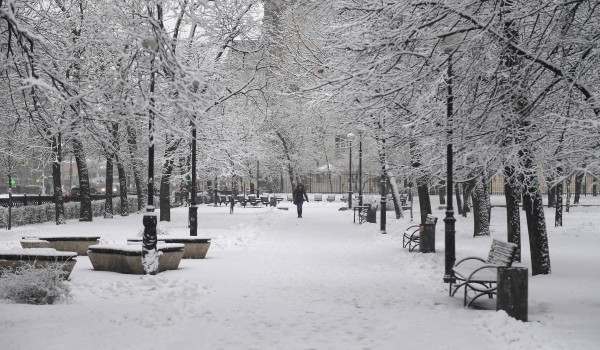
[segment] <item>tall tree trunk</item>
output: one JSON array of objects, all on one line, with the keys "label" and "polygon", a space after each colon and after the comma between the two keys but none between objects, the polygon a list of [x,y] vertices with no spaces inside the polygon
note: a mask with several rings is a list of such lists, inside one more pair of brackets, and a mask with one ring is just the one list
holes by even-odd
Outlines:
[{"label": "tall tree trunk", "polygon": [[294,172],[292,162],[290,155],[290,152],[286,141],[283,135],[282,135],[277,129],[276,134],[280,140],[281,141],[284,152],[284,156],[286,157],[288,168],[288,174],[291,185],[293,189],[294,184],[298,182],[298,180],[295,175]]},{"label": "tall tree trunk", "polygon": [[545,274],[549,274],[551,271],[550,259],[546,226],[544,214],[544,209],[539,182],[536,172],[537,171],[527,150],[519,151],[519,155],[522,161],[524,171],[523,204],[526,215],[528,228],[532,266],[532,275]]},{"label": "tall tree trunk", "polygon": [[439,201],[440,205],[444,205],[446,204],[445,197],[445,181],[443,180],[442,179],[439,183],[440,186],[438,188]]},{"label": "tall tree trunk", "polygon": [[547,195],[548,199],[547,204],[548,208],[555,207],[556,197],[556,185],[550,185],[553,183],[553,179],[549,178],[546,179],[547,189]]},{"label": "tall tree trunk", "polygon": [[455,193],[457,204],[456,209],[457,207],[458,214],[461,215],[463,214],[463,205],[461,197],[461,192],[460,190],[462,186],[463,188],[462,184],[456,183],[455,184]]},{"label": "tall tree trunk", "polygon": [[[556,190],[555,213],[555,227],[562,227],[562,221],[563,199],[563,186],[562,181],[560,181],[555,186]],[[562,175],[562,168],[559,167],[558,170],[559,174]]]},{"label": "tall tree trunk", "polygon": [[73,150],[76,161],[78,172],[80,192],[80,221],[93,221],[93,216],[91,204],[91,198],[90,191],[89,176],[83,144],[77,138],[73,138],[72,142],[73,146]]},{"label": "tall tree trunk", "polygon": [[463,184],[463,208],[462,213],[463,217],[467,217],[467,213],[471,212],[471,209],[469,204],[471,196],[472,191],[475,185],[475,183],[471,180]]},{"label": "tall tree trunk", "polygon": [[170,143],[165,151],[164,156],[165,160],[163,164],[161,175],[160,188],[160,196],[159,200],[160,206],[160,221],[170,221],[170,181],[172,176],[173,166],[174,162],[173,157],[174,152],[176,151],[181,141],[181,140]]},{"label": "tall tree trunk", "polygon": [[575,187],[574,204],[579,204],[582,189],[582,185],[584,178],[584,171],[580,171],[576,173],[575,180]]},{"label": "tall tree trunk", "polygon": [[504,171],[505,180],[504,187],[504,192],[506,201],[507,215],[507,241],[516,244],[518,247],[515,257],[515,261],[520,262],[521,260],[521,243],[520,220],[519,200],[520,196],[519,186],[517,184],[514,167],[510,166],[505,166]]},{"label": "tall tree trunk", "polygon": [[142,210],[146,201],[145,192],[145,188],[142,183],[142,173],[140,161],[138,156],[137,139],[136,133],[134,128],[130,124],[127,127],[127,140],[131,161],[134,178],[134,182],[136,189],[137,198],[138,206],[138,211]]},{"label": "tall tree trunk", "polygon": [[126,180],[126,174],[125,170],[124,165],[120,157],[117,155],[116,161],[117,165],[119,184],[120,209],[120,216],[129,216],[129,207]]},{"label": "tall tree trunk", "polygon": [[416,181],[419,200],[420,212],[421,224],[425,223],[428,214],[432,214],[430,197],[428,185],[426,176],[419,176]]},{"label": "tall tree trunk", "polygon": [[113,196],[113,161],[110,155],[107,155],[106,165],[105,188],[105,207],[104,218],[113,218],[113,200],[112,202]]},{"label": "tall tree trunk", "polygon": [[474,237],[483,236],[490,236],[490,231],[489,227],[490,223],[490,205],[489,198],[485,181],[485,176],[479,175],[474,180],[474,188],[472,192],[473,204],[474,228]]},{"label": "tall tree trunk", "polygon": [[64,206],[62,189],[61,176],[62,148],[61,143],[62,143],[61,136],[59,135],[52,138],[51,145],[52,155],[53,163],[52,161],[53,188],[54,192],[53,193],[55,208],[55,221],[57,225],[65,224],[66,222],[64,211]]}]

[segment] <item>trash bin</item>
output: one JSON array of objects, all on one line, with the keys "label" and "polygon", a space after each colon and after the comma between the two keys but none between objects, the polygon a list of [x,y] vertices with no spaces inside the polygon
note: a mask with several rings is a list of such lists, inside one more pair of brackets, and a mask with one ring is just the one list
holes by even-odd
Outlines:
[{"label": "trash bin", "polygon": [[422,253],[435,253],[435,230],[436,224],[421,224],[419,227],[420,234],[419,243],[419,251]]},{"label": "trash bin", "polygon": [[272,207],[276,207],[277,205],[277,198],[275,196],[271,196],[269,199],[270,206]]},{"label": "trash bin", "polygon": [[499,267],[497,274],[497,310],[504,310],[510,316],[521,321],[526,322],[528,317],[528,269],[523,267]]}]

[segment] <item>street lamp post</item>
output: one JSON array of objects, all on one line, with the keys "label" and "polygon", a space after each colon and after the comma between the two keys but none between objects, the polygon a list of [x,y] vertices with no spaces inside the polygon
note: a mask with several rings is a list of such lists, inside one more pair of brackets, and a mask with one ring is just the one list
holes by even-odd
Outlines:
[{"label": "street lamp post", "polygon": [[445,267],[444,282],[449,283],[452,278],[452,271],[455,261],[455,221],[453,207],[453,143],[452,139],[453,135],[453,69],[452,65],[453,59],[453,53],[457,47],[457,38],[454,36],[449,36],[444,39],[444,51],[448,56],[447,75],[446,79],[447,91],[446,107],[447,121],[446,129],[447,143],[447,177],[446,181],[447,197],[447,202],[445,216],[444,220],[445,224]]},{"label": "street lamp post", "polygon": [[352,193],[353,195],[352,186],[352,143],[356,136],[352,133],[348,133],[347,135],[347,139],[349,143],[349,174],[348,195],[348,209],[352,209]]},{"label": "street lamp post", "polygon": [[359,198],[358,196],[359,202],[359,206],[363,206],[362,182],[362,133],[359,133],[359,178],[358,182]]},{"label": "street lamp post", "polygon": [[146,212],[143,218],[144,231],[143,236],[142,261],[146,274],[156,274],[158,269],[157,234],[156,230],[157,222],[157,218],[154,212],[154,203],[153,199],[154,195],[154,107],[155,73],[154,66],[155,54],[158,44],[155,37],[148,37],[143,39],[142,44],[143,48],[152,52],[150,64],[150,79],[149,108],[148,112],[149,118],[149,137],[148,160],[148,166],[147,203]]},{"label": "street lamp post", "polygon": [[[194,112],[192,123],[192,130],[191,151],[192,155],[191,164],[191,201],[189,209],[189,218],[190,236],[197,236],[197,185],[196,187],[197,179],[197,172],[196,174],[197,163],[196,165],[197,159],[196,151],[197,145],[197,136],[196,115]],[[199,81],[195,80],[192,83],[194,93],[196,93],[199,85]]]}]

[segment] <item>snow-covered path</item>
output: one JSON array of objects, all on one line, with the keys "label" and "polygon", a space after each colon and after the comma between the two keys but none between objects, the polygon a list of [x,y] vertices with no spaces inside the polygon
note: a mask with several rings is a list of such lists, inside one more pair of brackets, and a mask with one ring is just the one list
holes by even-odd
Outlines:
[{"label": "snow-covered path", "polygon": [[[600,323],[594,310],[600,309],[593,301],[598,284],[573,275],[574,281],[587,283],[584,298],[567,301],[570,287],[555,284],[570,271],[570,265],[559,265],[558,274],[530,280],[530,323],[517,322],[500,311],[463,309],[461,298],[449,298],[443,282],[443,225],[437,225],[437,254],[409,253],[401,247],[401,229],[409,225],[408,220],[390,220],[388,235],[381,235],[376,224],[352,224],[352,212],[338,212],[339,204],[311,203],[305,209],[304,218],[298,220],[294,212],[265,208],[237,208],[232,216],[225,207],[201,206],[199,210],[199,235],[213,237],[213,243],[205,260],[182,260],[179,270],[164,272],[156,276],[137,276],[94,271],[87,257],[79,257],[70,281],[74,297],[72,303],[46,306],[0,303],[0,349],[129,349],[519,349],[592,349],[600,338],[593,330]],[[49,224],[20,227],[0,233],[0,248],[17,247],[20,236],[50,233],[101,235],[103,243],[123,243],[141,231],[141,215],[108,219],[96,218],[93,223],[69,222],[65,227]],[[458,255],[486,251],[492,238],[474,240],[466,234],[458,233]],[[172,210],[172,222],[161,224],[172,235],[187,235],[187,207]],[[598,274],[597,257],[585,256],[587,273]],[[564,245],[562,252],[554,262],[575,261],[569,246]],[[579,319],[594,322],[569,330],[569,324]],[[459,232],[473,223],[459,221]],[[501,231],[501,218],[492,231]],[[594,236],[583,231],[581,235],[587,239]]]}]

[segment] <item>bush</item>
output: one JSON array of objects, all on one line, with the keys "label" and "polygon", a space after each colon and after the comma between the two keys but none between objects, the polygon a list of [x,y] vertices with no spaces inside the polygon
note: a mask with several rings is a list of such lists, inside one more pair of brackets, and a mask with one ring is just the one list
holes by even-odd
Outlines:
[{"label": "bush", "polygon": [[37,268],[33,265],[27,264],[18,268],[14,271],[10,270],[4,270],[0,276],[0,298],[5,299],[12,300],[18,303],[39,304],[52,304],[60,302],[68,302],[71,298],[70,291],[70,287],[64,279],[64,272],[59,264],[51,264],[46,267],[39,267]]}]

